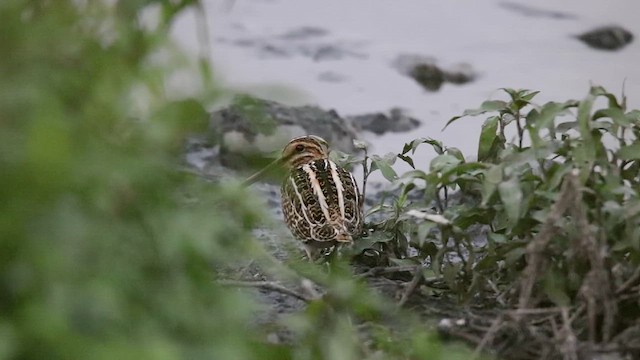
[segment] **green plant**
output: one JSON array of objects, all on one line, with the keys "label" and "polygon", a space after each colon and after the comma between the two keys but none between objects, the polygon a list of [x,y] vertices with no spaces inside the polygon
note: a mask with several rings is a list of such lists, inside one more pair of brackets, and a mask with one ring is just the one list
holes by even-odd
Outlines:
[{"label": "green plant", "polygon": [[[1,92],[0,101],[0,232],[0,358],[98,359],[125,358],[165,359],[182,358],[252,358],[260,344],[253,336],[243,336],[251,307],[249,300],[214,284],[211,268],[245,252],[258,216],[242,189],[208,184],[178,171],[185,135],[202,127],[208,117],[203,105],[216,90],[210,88],[199,97],[171,98],[165,95],[164,75],[194,67],[174,61],[180,59],[167,40],[168,27],[179,12],[193,5],[195,1],[43,2],[10,0],[0,3]],[[138,21],[142,13],[158,10],[159,25],[149,28]],[[226,208],[211,205],[222,201],[232,205]],[[163,52],[165,61],[154,61]],[[233,307],[244,311],[227,311]]]},{"label": "green plant", "polygon": [[[572,349],[576,354],[586,347],[617,340],[622,347],[630,346],[628,340],[620,340],[619,334],[634,328],[640,313],[635,292],[640,283],[638,230],[640,223],[638,202],[640,147],[638,143],[640,111],[626,109],[624,99],[620,101],[601,87],[593,87],[583,101],[550,102],[540,106],[532,102],[537,92],[507,89],[508,101],[497,100],[484,102],[480,109],[466,111],[462,116],[452,118],[447,125],[466,116],[492,114],[484,122],[480,136],[476,161],[467,161],[458,149],[446,147],[433,139],[418,139],[406,144],[398,157],[414,167],[410,153],[423,143],[430,144],[436,152],[428,171],[417,169],[401,175],[393,182],[400,190],[390,203],[384,201],[373,210],[385,213],[382,221],[372,226],[383,236],[373,237],[374,242],[393,242],[398,245],[386,255],[400,263],[429,264],[418,269],[426,278],[439,277],[447,284],[447,290],[439,293],[454,295],[464,302],[498,300],[493,306],[523,309],[554,306],[574,312],[576,330],[579,347],[575,342]],[[408,202],[408,194],[417,190],[423,195]],[[596,108],[599,99],[605,99],[602,107]],[[514,140],[508,140],[511,127]],[[455,191],[457,198],[452,200],[450,194]]]}]

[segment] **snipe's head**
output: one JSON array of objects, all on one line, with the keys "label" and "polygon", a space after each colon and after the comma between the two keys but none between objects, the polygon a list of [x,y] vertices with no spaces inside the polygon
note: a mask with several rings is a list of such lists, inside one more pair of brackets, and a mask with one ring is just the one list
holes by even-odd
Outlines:
[{"label": "snipe's head", "polygon": [[284,148],[280,161],[289,169],[297,167],[313,161],[328,158],[329,154],[328,144],[325,140],[317,136],[310,135],[293,138]]},{"label": "snipe's head", "polygon": [[244,181],[244,186],[249,185],[261,179],[268,173],[278,168],[284,167],[288,170],[316,160],[328,158],[329,154],[328,144],[325,140],[318,136],[312,135],[307,135],[292,139],[284,148],[281,157],[257,173],[253,175]]}]

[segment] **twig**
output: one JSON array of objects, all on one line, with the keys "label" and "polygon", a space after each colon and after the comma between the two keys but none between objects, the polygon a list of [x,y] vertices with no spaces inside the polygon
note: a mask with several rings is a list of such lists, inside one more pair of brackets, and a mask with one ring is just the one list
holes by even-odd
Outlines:
[{"label": "twig", "polygon": [[468,332],[452,330],[449,333],[449,335],[460,338],[473,344],[478,344],[483,340],[480,337]]},{"label": "twig", "polygon": [[563,308],[559,307],[552,307],[548,308],[531,308],[527,309],[527,308],[511,310],[505,310],[504,312],[512,316],[529,315],[549,314],[558,313],[562,312]]},{"label": "twig", "polygon": [[445,209],[449,207],[448,186],[443,186],[444,190],[444,205]]},{"label": "twig", "polygon": [[368,152],[366,146],[363,150],[364,154],[364,158],[362,162],[363,171],[362,200],[362,207],[364,205],[366,193],[367,180],[369,175],[370,175],[368,163]]},{"label": "twig", "polygon": [[526,247],[526,252],[528,256],[528,263],[526,268],[522,273],[526,275],[521,282],[521,288],[519,298],[518,308],[531,308],[530,301],[534,286],[542,272],[545,259],[543,253],[557,230],[556,224],[570,207],[574,205],[574,198],[578,195],[579,187],[577,179],[578,174],[575,170],[563,178],[565,179],[558,199],[552,207],[550,212],[542,226],[541,230]]},{"label": "twig", "polygon": [[486,345],[493,341],[495,336],[502,326],[503,321],[502,316],[498,316],[500,317],[495,318],[490,327],[481,340],[477,345],[472,356],[472,359],[478,359]]},{"label": "twig", "polygon": [[577,342],[577,338],[575,334],[572,329],[569,316],[568,309],[564,307],[561,312],[563,323],[561,333],[564,338],[563,343],[560,350],[563,354],[564,359],[569,360],[578,360]]},{"label": "twig", "polygon": [[293,290],[289,289],[278,283],[273,281],[248,281],[226,280],[218,280],[217,283],[223,286],[235,287],[258,288],[274,291],[297,298],[306,302],[315,300],[317,299],[297,292]]},{"label": "twig", "polygon": [[363,273],[355,275],[358,278],[362,278],[371,276],[375,276],[385,274],[389,274],[399,272],[410,272],[414,271],[418,267],[421,265],[406,265],[402,266],[385,267],[383,266],[370,268],[370,269]]},{"label": "twig", "polygon": [[409,297],[414,291],[420,282],[422,278],[422,266],[418,266],[415,270],[414,276],[407,286],[397,306],[399,308],[403,307],[407,301]]},{"label": "twig", "polygon": [[524,129],[521,123],[520,124],[521,117],[520,112],[521,111],[517,110],[515,116],[515,121],[517,126],[519,141],[519,146],[518,146],[520,150],[522,149],[524,132]]},{"label": "twig", "polygon": [[634,285],[639,279],[640,281],[640,267],[638,267],[634,272],[631,277],[624,282],[616,291],[616,295],[620,295],[622,294]]},{"label": "twig", "polygon": [[440,198],[440,188],[437,188],[435,194],[435,199],[439,214],[443,214],[444,212],[444,207]]}]

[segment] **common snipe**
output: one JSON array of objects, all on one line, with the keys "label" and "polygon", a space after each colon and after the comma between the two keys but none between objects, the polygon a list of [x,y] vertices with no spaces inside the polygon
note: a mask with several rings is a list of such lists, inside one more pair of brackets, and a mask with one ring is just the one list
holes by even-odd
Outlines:
[{"label": "common snipe", "polygon": [[280,158],[245,181],[247,185],[253,183],[275,167],[284,167],[288,173],[281,186],[282,209],[285,221],[294,236],[304,243],[309,260],[314,260],[322,250],[343,243],[351,243],[356,235],[361,234],[363,222],[362,198],[353,175],[346,170],[338,166],[328,158],[329,150],[327,142],[318,136],[308,135],[292,139],[285,147]]}]

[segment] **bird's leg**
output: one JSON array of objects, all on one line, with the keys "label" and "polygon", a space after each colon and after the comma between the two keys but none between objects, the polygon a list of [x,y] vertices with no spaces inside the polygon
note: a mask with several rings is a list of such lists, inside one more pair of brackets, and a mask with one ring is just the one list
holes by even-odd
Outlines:
[{"label": "bird's leg", "polygon": [[320,253],[317,248],[314,247],[306,244],[304,244],[303,247],[307,257],[308,261],[313,263],[317,260],[318,260]]}]

